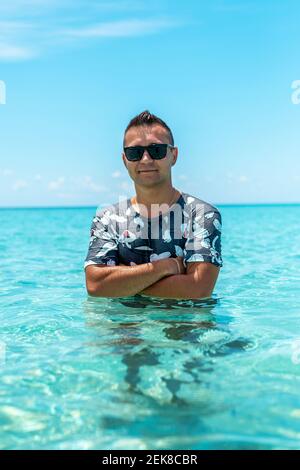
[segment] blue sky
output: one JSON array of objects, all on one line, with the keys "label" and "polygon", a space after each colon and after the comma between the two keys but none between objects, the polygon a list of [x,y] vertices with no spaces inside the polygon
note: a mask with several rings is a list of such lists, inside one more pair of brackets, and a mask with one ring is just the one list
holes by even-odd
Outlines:
[{"label": "blue sky", "polygon": [[0,104],[0,206],[46,206],[95,205],[116,202],[119,196],[134,195],[134,188],[121,159],[123,130],[133,116],[146,109],[161,117],[172,128],[179,155],[177,163],[173,170],[173,182],[175,187],[215,204],[232,203],[300,202],[300,105],[292,102],[292,83],[300,78],[300,2],[291,0],[213,0],[207,1],[127,0],[0,0],[0,103],[6,88],[6,104]]}]

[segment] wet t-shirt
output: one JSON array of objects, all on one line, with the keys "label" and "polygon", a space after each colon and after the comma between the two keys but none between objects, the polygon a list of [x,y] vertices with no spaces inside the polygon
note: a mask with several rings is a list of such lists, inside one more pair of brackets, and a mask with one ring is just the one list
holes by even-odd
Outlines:
[{"label": "wet t-shirt", "polygon": [[84,269],[89,265],[103,265],[112,266],[123,264],[130,266],[149,262],[164,258],[181,256],[185,265],[191,262],[208,262],[220,267],[223,265],[221,251],[221,235],[222,221],[220,211],[214,206],[194,196],[182,192],[177,201],[171,206],[167,212],[163,211],[156,217],[145,217],[136,210],[129,199],[125,200],[102,209],[97,210],[91,226],[89,248],[84,264]]}]

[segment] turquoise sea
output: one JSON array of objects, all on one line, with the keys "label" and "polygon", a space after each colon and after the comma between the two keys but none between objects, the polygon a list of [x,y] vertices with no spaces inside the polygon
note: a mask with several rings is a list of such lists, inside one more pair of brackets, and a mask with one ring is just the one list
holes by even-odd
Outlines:
[{"label": "turquoise sea", "polygon": [[0,306],[1,324],[0,347],[0,449],[298,449],[300,445],[300,205],[270,205],[226,206],[218,205],[223,217],[222,252],[224,263],[212,298],[205,301],[179,301],[132,297],[124,299],[91,299],[86,295],[83,265],[88,247],[90,226],[97,208],[0,209],[0,259],[1,269]]}]

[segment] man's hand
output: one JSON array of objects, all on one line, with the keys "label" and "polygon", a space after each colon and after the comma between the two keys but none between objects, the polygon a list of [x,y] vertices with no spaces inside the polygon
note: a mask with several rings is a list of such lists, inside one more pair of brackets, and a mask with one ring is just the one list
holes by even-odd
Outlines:
[{"label": "man's hand", "polygon": [[[171,269],[172,274],[176,275],[181,274],[185,274],[186,269],[183,263],[183,257],[177,256],[179,257],[175,257],[165,258],[165,260],[169,262],[170,266],[170,271]],[[157,261],[153,261],[154,264]]]},{"label": "man's hand", "polygon": [[[220,268],[208,262],[189,262],[186,271],[183,275],[176,275],[167,277],[144,289],[140,294],[156,297],[183,299],[197,299],[210,297],[217,279]],[[168,261],[172,261],[169,257]],[[175,264],[174,259],[173,262]]]},{"label": "man's hand", "polygon": [[174,258],[170,258],[177,261],[176,263],[178,267],[178,271],[174,274],[184,274],[186,273],[186,269],[183,263],[183,257],[177,256],[179,257]]}]

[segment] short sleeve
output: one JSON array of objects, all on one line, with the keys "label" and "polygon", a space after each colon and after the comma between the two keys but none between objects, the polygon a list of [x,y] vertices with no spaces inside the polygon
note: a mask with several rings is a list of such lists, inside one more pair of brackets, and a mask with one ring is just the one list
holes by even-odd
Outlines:
[{"label": "short sleeve", "polygon": [[120,264],[119,263],[117,233],[113,223],[113,216],[111,210],[104,210],[95,216],[92,222],[90,233],[90,238],[88,252],[84,264],[84,269],[89,265],[95,264],[112,266]]},{"label": "short sleeve", "polygon": [[191,219],[188,224],[187,240],[183,252],[183,258],[184,264],[191,262],[209,262],[219,267],[223,266],[221,251],[221,240],[222,220],[220,212],[215,208],[205,211],[199,204],[199,208],[196,207],[192,214]]}]

